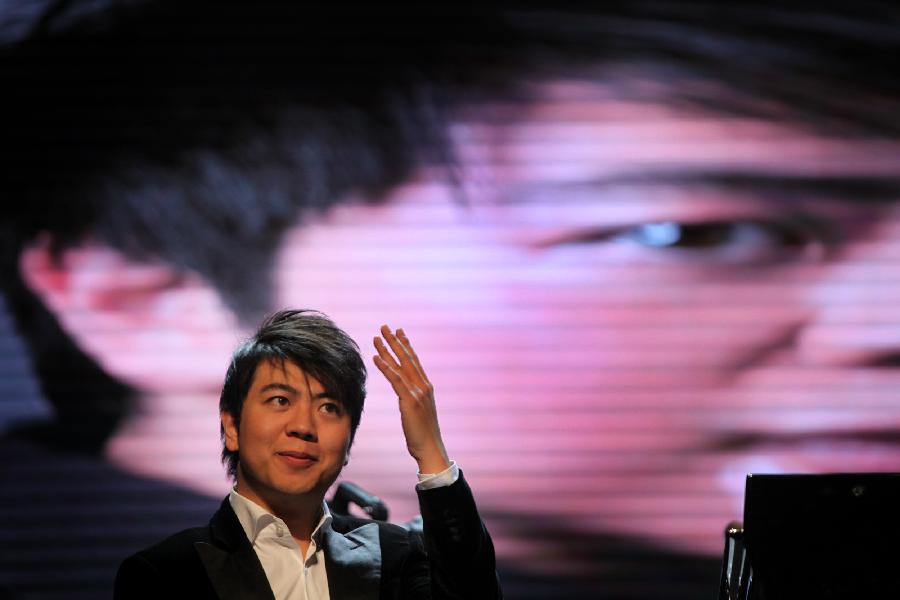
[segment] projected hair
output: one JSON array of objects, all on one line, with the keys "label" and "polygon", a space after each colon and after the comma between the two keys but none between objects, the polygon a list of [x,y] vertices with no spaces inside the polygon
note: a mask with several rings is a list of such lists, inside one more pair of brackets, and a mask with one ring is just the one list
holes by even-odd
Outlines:
[{"label": "projected hair", "polygon": [[527,104],[531,82],[560,77],[606,80],[622,97],[663,100],[690,109],[757,115],[840,135],[897,137],[900,29],[896,3],[859,1],[839,7],[748,1],[578,3],[574,2],[375,3],[176,0],[128,2],[57,2],[28,28],[0,8],[0,66],[5,91],[0,97],[0,181],[5,207],[0,231],[2,280],[11,311],[32,352],[35,368],[61,425],[84,436],[83,448],[96,451],[128,411],[129,389],[110,378],[65,335],[55,318],[23,284],[16,260],[23,247],[47,231],[57,252],[89,236],[137,260],[156,258],[209,280],[246,324],[271,311],[271,262],[288,227],[353,195],[373,203],[424,164],[443,166],[452,182],[453,152],[446,130],[457,111],[494,99]]}]

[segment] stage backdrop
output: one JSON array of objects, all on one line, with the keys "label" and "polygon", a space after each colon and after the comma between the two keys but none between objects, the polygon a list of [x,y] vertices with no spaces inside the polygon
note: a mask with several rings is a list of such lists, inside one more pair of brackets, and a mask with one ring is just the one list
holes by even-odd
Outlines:
[{"label": "stage backdrop", "polygon": [[[162,157],[164,146],[95,186],[111,203],[92,217],[99,225],[65,244],[46,231],[30,237],[13,263],[30,298],[17,300],[21,317],[35,318],[27,345],[6,307],[0,316],[2,458],[0,472],[0,587],[14,598],[108,598],[119,560],[180,528],[203,524],[231,487],[220,457],[218,396],[232,350],[267,312],[286,307],[322,310],[358,342],[369,365],[368,399],[343,477],[383,498],[397,523],[416,516],[416,465],[406,452],[396,399],[370,359],[380,325],[404,328],[434,386],[446,448],[465,473],[493,537],[508,598],[713,598],[726,523],[741,518],[745,474],[900,470],[900,220],[897,143],[868,131],[833,128],[813,112],[800,117],[762,99],[760,111],[723,110],[735,97],[704,80],[690,79],[674,95],[654,70],[603,79],[583,69],[526,81],[522,94],[490,101],[477,94],[461,103],[446,126],[447,165],[430,155],[384,186],[336,186],[340,195],[323,199],[303,185],[322,182],[295,166],[360,167],[352,136],[379,128],[349,108],[326,123],[267,115],[261,138],[239,138],[226,156],[204,147]],[[62,196],[48,214],[27,206],[35,222],[65,230],[63,219],[83,214]],[[292,140],[309,132],[298,125],[328,129],[347,153]],[[29,348],[45,351],[42,371],[66,374],[39,384]],[[317,198],[317,209],[293,209],[293,198]],[[109,381],[85,383],[80,374],[99,370]],[[54,349],[64,341],[81,352],[81,359]],[[110,129],[119,113],[99,111]],[[154,133],[137,127],[125,136]]]}]

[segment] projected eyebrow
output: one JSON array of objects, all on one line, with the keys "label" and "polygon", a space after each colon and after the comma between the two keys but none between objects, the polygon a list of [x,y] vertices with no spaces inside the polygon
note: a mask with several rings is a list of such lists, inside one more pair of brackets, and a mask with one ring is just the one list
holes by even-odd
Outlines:
[{"label": "projected eyebrow", "polygon": [[893,177],[839,176],[804,176],[735,172],[713,172],[711,173],[676,173],[651,175],[646,182],[650,183],[691,186],[696,185],[768,195],[807,197],[812,196],[827,199],[847,201],[887,202],[900,200],[900,178]]},{"label": "projected eyebrow", "polygon": [[665,187],[704,188],[759,196],[763,198],[786,200],[794,198],[810,198],[848,202],[883,203],[900,202],[900,177],[866,176],[811,176],[733,171],[705,171],[693,172],[658,171],[654,172],[629,173],[570,183],[535,184],[510,197],[516,202],[541,201],[549,194],[561,189],[601,191],[606,188],[623,187]]}]

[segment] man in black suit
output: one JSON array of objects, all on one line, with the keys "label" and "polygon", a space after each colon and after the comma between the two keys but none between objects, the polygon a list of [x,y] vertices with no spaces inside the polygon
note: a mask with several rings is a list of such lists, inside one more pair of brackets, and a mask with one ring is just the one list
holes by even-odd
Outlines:
[{"label": "man in black suit", "polygon": [[331,514],[323,498],[349,460],[349,452],[364,404],[366,371],[355,342],[323,315],[312,311],[281,311],[268,318],[255,335],[234,352],[220,398],[222,456],[236,484],[206,527],[186,530],[124,560],[116,577],[116,598],[158,598],[165,596],[200,598],[501,598],[492,543],[477,512],[472,495],[456,464],[449,460],[439,429],[432,388],[404,331],[383,327],[375,342],[377,353],[373,360],[397,393],[407,449],[419,466],[418,494],[424,523],[424,540],[396,525]]}]

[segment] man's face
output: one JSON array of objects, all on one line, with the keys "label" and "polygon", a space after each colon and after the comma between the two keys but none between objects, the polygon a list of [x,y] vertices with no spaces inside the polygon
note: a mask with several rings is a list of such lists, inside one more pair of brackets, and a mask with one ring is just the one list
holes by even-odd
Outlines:
[{"label": "man's face", "polygon": [[227,413],[222,413],[227,448],[240,453],[237,486],[238,492],[265,507],[302,496],[320,504],[328,487],[335,481],[347,458],[350,439],[350,416],[340,403],[327,392],[319,381],[291,362],[262,361],[258,366],[241,411],[240,427],[235,427],[234,419]]},{"label": "man's face", "polygon": [[[900,211],[893,193],[900,153],[897,144],[822,137],[766,121],[673,111],[664,103],[619,102],[600,85],[559,82],[544,87],[542,100],[527,108],[477,107],[455,127],[464,198],[438,174],[427,173],[394,191],[383,205],[348,204],[309,220],[289,235],[278,258],[277,305],[319,307],[360,340],[370,339],[382,321],[406,328],[434,385],[448,450],[466,471],[485,514],[508,513],[550,517],[562,527],[626,535],[667,547],[712,554],[721,552],[724,524],[740,516],[746,472],[900,471],[900,415],[898,353],[900,349]],[[404,452],[395,405],[386,386],[373,383],[354,461],[346,475],[387,499],[398,519],[416,511],[409,490],[412,464]]]}]

